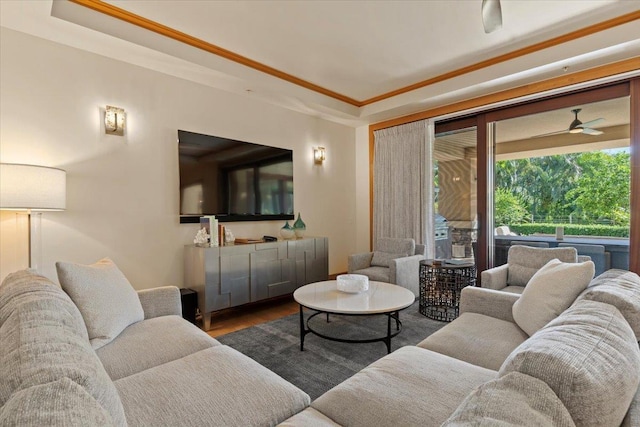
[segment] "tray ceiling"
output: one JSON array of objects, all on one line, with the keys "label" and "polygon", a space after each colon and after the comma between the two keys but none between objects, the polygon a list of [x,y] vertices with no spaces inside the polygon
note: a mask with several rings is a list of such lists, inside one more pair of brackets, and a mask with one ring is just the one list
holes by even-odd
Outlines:
[{"label": "tray ceiling", "polygon": [[[535,1],[502,0],[503,29],[486,35],[481,27],[480,0],[381,1],[215,1],[168,0],[86,1],[115,7],[140,18],[183,34],[265,67],[268,72],[186,44],[67,0],[36,2],[0,2],[0,22],[2,26],[241,94],[309,114],[352,125],[369,123],[549,78],[640,55],[640,16],[610,28],[598,29],[595,24],[640,11],[637,2],[607,0]],[[586,28],[592,30],[563,41],[557,38]],[[539,48],[524,55],[509,55],[536,44]],[[503,60],[473,67],[503,55]],[[294,77],[293,81],[281,78],[278,73]],[[296,83],[295,79],[310,83],[310,87]],[[330,93],[314,90],[314,85]],[[539,44],[556,39],[548,46]]]}]

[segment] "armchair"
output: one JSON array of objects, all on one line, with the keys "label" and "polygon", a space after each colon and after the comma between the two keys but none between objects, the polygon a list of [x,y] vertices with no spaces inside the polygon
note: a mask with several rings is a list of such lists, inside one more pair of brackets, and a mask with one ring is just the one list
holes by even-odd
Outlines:
[{"label": "armchair", "polygon": [[410,289],[417,297],[419,293],[419,262],[425,258],[425,245],[415,243],[414,239],[379,238],[377,242],[376,251],[356,254],[348,256],[348,273],[365,275],[371,280],[395,284]]},{"label": "armchair", "polygon": [[588,261],[590,257],[580,256],[577,255],[577,250],[572,247],[550,248],[542,248],[518,245],[514,245],[509,248],[506,264],[481,272],[481,287],[519,294],[522,293],[526,285],[534,274],[549,261],[556,258],[563,262],[571,263]]}]

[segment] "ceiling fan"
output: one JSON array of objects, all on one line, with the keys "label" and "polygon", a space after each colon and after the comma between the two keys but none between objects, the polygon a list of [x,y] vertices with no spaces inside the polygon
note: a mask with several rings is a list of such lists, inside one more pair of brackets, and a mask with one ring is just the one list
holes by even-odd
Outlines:
[{"label": "ceiling fan", "polygon": [[485,33],[490,33],[499,29],[502,27],[502,14],[501,9],[500,0],[482,0],[482,17],[484,29]]},{"label": "ceiling fan", "polygon": [[577,134],[580,133],[588,135],[600,135],[605,133],[599,130],[593,129],[589,127],[606,120],[602,118],[595,119],[584,123],[578,119],[578,114],[581,110],[581,108],[577,108],[570,111],[575,115],[574,120],[570,124],[568,129],[560,131],[554,132],[533,136],[533,138],[548,136],[567,133]]}]

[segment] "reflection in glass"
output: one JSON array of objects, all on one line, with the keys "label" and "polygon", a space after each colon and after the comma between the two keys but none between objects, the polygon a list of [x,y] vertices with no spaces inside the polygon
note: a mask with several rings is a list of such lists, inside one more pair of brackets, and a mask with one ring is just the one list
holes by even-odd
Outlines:
[{"label": "reflection in glass", "polygon": [[261,212],[264,214],[293,213],[293,166],[291,162],[281,162],[258,168],[260,179],[259,198],[261,206]]},{"label": "reflection in glass", "polygon": [[435,226],[435,252],[436,258],[452,258],[472,260],[474,256],[473,245],[477,239],[477,135],[476,128],[474,127],[436,134],[434,149],[434,163],[435,207],[436,211]]}]

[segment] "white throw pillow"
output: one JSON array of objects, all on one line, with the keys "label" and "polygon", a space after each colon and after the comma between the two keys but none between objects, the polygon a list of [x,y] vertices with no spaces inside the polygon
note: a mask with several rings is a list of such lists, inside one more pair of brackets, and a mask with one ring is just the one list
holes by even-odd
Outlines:
[{"label": "white throw pillow", "polygon": [[85,265],[62,262],[56,262],[58,278],[63,289],[71,298],[78,308],[83,317],[92,347],[97,349],[109,343],[123,331],[128,326],[144,319],[144,312],[138,296],[136,292],[124,275],[110,259],[106,258],[91,265]]},{"label": "white throw pillow", "polygon": [[593,261],[578,263],[564,263],[554,258],[546,264],[531,277],[519,299],[513,305],[512,312],[516,324],[530,336],[557,317],[573,303],[581,292],[587,287],[594,276],[595,268]]}]

